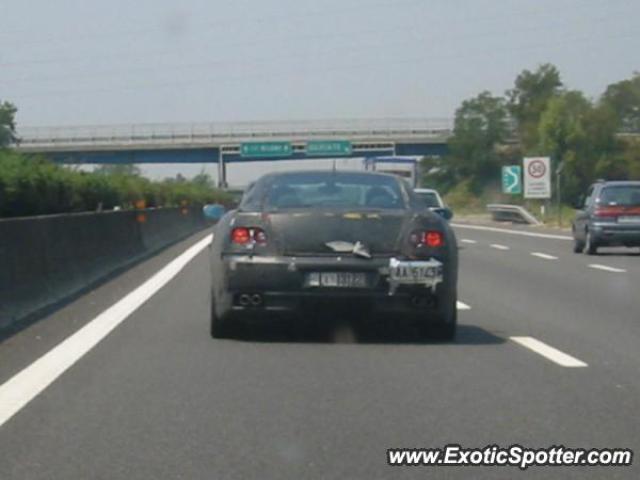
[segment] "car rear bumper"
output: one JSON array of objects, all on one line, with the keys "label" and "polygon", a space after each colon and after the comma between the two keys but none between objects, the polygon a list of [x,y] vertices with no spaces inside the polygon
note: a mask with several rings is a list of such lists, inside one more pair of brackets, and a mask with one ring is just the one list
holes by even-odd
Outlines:
[{"label": "car rear bumper", "polygon": [[615,223],[593,223],[590,229],[594,240],[598,245],[605,246],[640,246],[640,224],[623,225]]},{"label": "car rear bumper", "polygon": [[[226,255],[221,258],[226,282],[220,300],[226,307],[219,314],[228,315],[235,314],[262,319],[267,314],[283,315],[332,311],[385,314],[392,313],[424,315],[425,311],[436,310],[446,294],[450,295],[450,283],[446,267],[431,285],[408,285],[404,284],[393,286],[389,274],[390,258],[359,259],[354,257],[273,257],[237,255]],[[367,277],[368,288],[305,287],[305,276],[311,272],[364,272]]]},{"label": "car rear bumper", "polygon": [[239,301],[242,294],[234,294],[231,300],[231,306],[227,313],[232,316],[236,315],[246,319],[262,320],[269,317],[308,316],[332,314],[367,316],[386,316],[390,314],[399,314],[403,316],[424,316],[425,312],[436,312],[440,299],[436,293],[426,292],[416,292],[414,296],[407,292],[403,292],[392,296],[367,292],[302,292],[263,291],[254,292],[252,296],[258,295],[261,301],[255,305],[241,305]]}]

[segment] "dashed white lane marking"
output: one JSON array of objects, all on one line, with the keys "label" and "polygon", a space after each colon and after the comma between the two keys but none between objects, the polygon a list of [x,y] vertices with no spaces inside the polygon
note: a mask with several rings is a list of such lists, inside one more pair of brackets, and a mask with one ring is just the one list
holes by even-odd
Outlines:
[{"label": "dashed white lane marking", "polygon": [[458,228],[465,229],[477,230],[504,233],[515,235],[526,236],[538,238],[554,239],[558,240],[573,241],[573,237],[563,235],[547,234],[532,232],[517,230],[512,230],[500,228],[483,226],[452,223],[451,226]]},{"label": "dashed white lane marking", "polygon": [[0,427],[103,339],[132,313],[142,305],[171,280],[197,255],[211,243],[213,235],[209,235],[182,253],[141,285],[96,317],[83,327],[0,386]]},{"label": "dashed white lane marking", "polygon": [[513,336],[509,339],[523,346],[557,364],[564,367],[574,368],[581,367],[587,367],[588,364],[549,345],[532,337],[522,336]]},{"label": "dashed white lane marking", "polygon": [[460,301],[457,301],[457,309],[460,310],[470,310],[471,308],[469,305],[464,303]]},{"label": "dashed white lane marking", "polygon": [[622,269],[599,264],[589,264],[588,267],[596,269],[610,272],[619,273],[624,273],[627,271],[624,269]]},{"label": "dashed white lane marking", "polygon": [[476,244],[477,242],[477,241],[469,239],[461,239],[462,244],[463,243],[472,244]]},{"label": "dashed white lane marking", "polygon": [[558,258],[559,257],[555,256],[539,252],[531,252],[532,257],[533,256],[547,260],[557,260]]},{"label": "dashed white lane marking", "polygon": [[490,246],[495,249],[506,251],[506,250],[510,250],[510,247],[504,245],[498,244],[491,244]]}]

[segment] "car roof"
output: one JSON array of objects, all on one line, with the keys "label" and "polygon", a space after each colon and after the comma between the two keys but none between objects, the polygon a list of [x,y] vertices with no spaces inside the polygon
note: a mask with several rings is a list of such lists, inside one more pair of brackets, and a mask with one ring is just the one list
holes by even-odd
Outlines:
[{"label": "car roof", "polygon": [[603,181],[605,182],[600,182],[595,185],[599,185],[603,187],[610,186],[640,186],[640,181]]},{"label": "car roof", "polygon": [[323,174],[333,174],[337,176],[359,175],[364,176],[383,177],[397,179],[399,178],[395,175],[381,172],[358,170],[333,170],[329,169],[323,170],[317,169],[319,170],[290,170],[279,172],[272,172],[265,175],[260,178],[271,178],[289,176]]}]

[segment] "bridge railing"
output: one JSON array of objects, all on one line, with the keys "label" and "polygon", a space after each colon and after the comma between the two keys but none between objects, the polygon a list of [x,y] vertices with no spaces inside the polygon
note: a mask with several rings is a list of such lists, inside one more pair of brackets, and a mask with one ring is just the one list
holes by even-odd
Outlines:
[{"label": "bridge railing", "polygon": [[269,122],[230,122],[122,125],[46,127],[21,127],[18,132],[19,144],[24,147],[39,146],[122,144],[146,142],[153,143],[207,142],[228,140],[233,142],[255,138],[299,138],[345,136],[349,138],[395,136],[419,137],[448,135],[452,129],[452,120],[447,118],[389,118],[385,119],[360,119],[312,120]]}]

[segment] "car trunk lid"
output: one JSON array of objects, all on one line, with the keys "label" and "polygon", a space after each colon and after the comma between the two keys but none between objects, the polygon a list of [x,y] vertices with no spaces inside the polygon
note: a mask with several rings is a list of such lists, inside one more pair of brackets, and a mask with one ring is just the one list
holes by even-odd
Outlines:
[{"label": "car trunk lid", "polygon": [[287,255],[334,255],[338,253],[351,253],[348,244],[358,245],[372,256],[392,254],[398,251],[408,219],[407,211],[401,210],[377,211],[370,210],[360,211],[327,211],[293,211],[269,213],[267,217],[270,231],[277,240],[281,253]]}]

